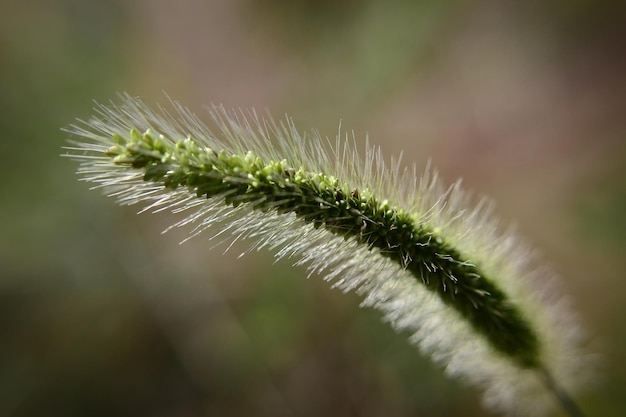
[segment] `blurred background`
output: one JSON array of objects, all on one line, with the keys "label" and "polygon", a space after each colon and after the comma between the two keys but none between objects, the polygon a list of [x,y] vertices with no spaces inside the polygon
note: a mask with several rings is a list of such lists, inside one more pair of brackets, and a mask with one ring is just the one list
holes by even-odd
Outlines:
[{"label": "blurred background", "polygon": [[0,416],[488,416],[475,390],[449,378],[370,310],[358,309],[359,297],[334,290],[318,278],[305,279],[305,271],[262,252],[237,259],[245,244],[226,253],[201,237],[179,246],[187,231],[160,232],[176,220],[169,214],[136,216],[139,207],[122,208],[75,178],[76,163],[60,157],[67,136],[59,129],[92,114],[93,101],[106,102],[125,91],[152,104],[166,102],[163,91],[204,116],[203,105],[268,109],[277,117],[288,112],[302,131],[317,128],[323,135],[334,136],[341,121],[364,145],[366,133],[389,156],[404,152],[404,161],[425,165],[430,158],[448,183],[463,176],[465,187],[493,197],[503,218],[511,219],[559,273],[589,331],[592,350],[604,354],[603,385],[577,399],[590,416],[626,416],[626,104],[626,16],[624,2],[584,0],[511,1],[241,0],[181,1],[4,0],[0,17],[0,179],[4,190],[0,202]]}]

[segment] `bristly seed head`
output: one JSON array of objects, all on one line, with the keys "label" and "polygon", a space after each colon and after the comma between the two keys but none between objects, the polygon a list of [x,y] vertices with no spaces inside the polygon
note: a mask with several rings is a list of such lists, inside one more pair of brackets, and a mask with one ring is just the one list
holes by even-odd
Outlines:
[{"label": "bristly seed head", "polygon": [[413,331],[412,340],[454,374],[461,375],[486,390],[485,401],[495,409],[506,412],[540,414],[549,408],[550,396],[536,379],[538,374],[547,370],[568,389],[575,389],[584,363],[580,359],[577,327],[570,312],[550,304],[552,295],[541,291],[544,271],[533,268],[530,255],[511,234],[501,234],[488,209],[466,210],[470,198],[456,185],[446,190],[427,172],[419,179],[414,171],[386,167],[380,152],[368,149],[363,162],[351,143],[339,140],[329,148],[319,136],[305,140],[289,122],[278,124],[255,115],[231,114],[216,106],[211,115],[218,126],[221,139],[186,110],[175,104],[179,116],[171,117],[165,111],[155,112],[139,101],[125,95],[123,106],[99,107],[100,117],[68,130],[79,138],[70,155],[81,162],[79,172],[84,179],[111,189],[122,204],[149,203],[149,208],[168,207],[178,211],[191,210],[192,214],[176,226],[195,223],[194,235],[220,223],[232,222],[233,239],[244,236],[256,242],[253,247],[278,249],[278,257],[297,255],[314,272],[320,272],[346,291],[355,289],[366,296],[364,304],[380,308],[395,328]]}]

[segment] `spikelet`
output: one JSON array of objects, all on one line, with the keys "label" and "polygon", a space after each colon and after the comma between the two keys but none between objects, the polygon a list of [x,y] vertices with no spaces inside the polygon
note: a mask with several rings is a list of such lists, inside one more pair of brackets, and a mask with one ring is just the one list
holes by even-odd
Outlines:
[{"label": "spikelet", "polygon": [[121,105],[98,106],[96,117],[69,127],[72,145],[67,154],[81,163],[78,172],[82,179],[102,187],[122,205],[144,204],[144,210],[185,212],[188,216],[171,227],[191,226],[191,236],[202,234],[229,243],[245,238],[252,242],[250,249],[270,248],[280,258],[293,258],[344,291],[355,291],[363,296],[362,306],[378,308],[395,329],[411,332],[410,341],[444,367],[447,374],[464,379],[484,392],[484,402],[489,409],[511,415],[542,416],[559,404],[572,415],[581,415],[565,393],[577,392],[585,382],[586,365],[581,330],[565,299],[553,287],[552,272],[538,264],[534,253],[523,245],[511,230],[505,230],[493,217],[492,207],[484,200],[476,203],[457,183],[446,188],[431,169],[419,176],[416,166],[402,167],[399,160],[385,161],[379,148],[367,147],[362,158],[352,141],[338,137],[334,143],[317,135],[301,135],[288,118],[279,123],[251,112],[229,112],[218,106],[210,111],[218,133],[213,133],[192,113],[173,102],[173,115],[161,107],[154,111],[139,100],[123,94]]}]

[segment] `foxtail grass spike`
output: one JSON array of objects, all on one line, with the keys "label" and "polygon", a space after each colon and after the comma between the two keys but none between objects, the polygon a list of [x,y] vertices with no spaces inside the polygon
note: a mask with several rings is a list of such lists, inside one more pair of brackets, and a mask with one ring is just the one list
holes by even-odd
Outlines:
[{"label": "foxtail grass spike", "polygon": [[243,237],[251,241],[251,249],[269,248],[280,258],[293,258],[344,291],[355,291],[363,296],[362,305],[379,309],[395,329],[411,332],[410,341],[444,367],[447,374],[462,378],[483,391],[484,404],[492,410],[514,416],[546,416],[556,405],[572,415],[582,415],[568,395],[583,387],[588,366],[583,351],[581,330],[565,299],[554,286],[551,271],[539,265],[535,254],[521,243],[515,233],[494,220],[492,206],[485,200],[476,201],[456,183],[445,188],[435,172],[429,169],[420,175],[416,166],[403,167],[398,160],[385,161],[379,148],[367,147],[361,157],[353,139],[339,135],[333,142],[316,134],[301,135],[288,117],[278,122],[253,112],[229,111],[215,105],[211,110],[215,133],[184,107],[172,102],[171,109],[151,109],[139,100],[123,94],[119,105],[97,106],[94,118],[68,127],[72,145],[67,147],[67,155],[80,162],[79,177],[104,189],[122,205],[143,204],[144,210],[184,212],[188,216],[171,227],[190,226],[192,236],[200,234],[231,243]]}]

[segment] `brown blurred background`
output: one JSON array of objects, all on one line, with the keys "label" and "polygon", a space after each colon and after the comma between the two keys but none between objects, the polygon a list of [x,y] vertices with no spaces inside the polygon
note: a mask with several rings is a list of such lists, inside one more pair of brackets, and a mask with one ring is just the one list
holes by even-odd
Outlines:
[{"label": "brown blurred background", "polygon": [[626,416],[626,81],[626,15],[623,1],[551,0],[541,2],[479,1],[183,0],[179,1],[5,0],[0,15],[0,177],[2,182],[0,252],[0,416],[486,416],[476,391],[443,376],[442,371],[381,321],[378,312],[358,309],[359,296],[344,295],[316,277],[306,281],[304,271],[261,251],[237,260],[245,244],[226,253],[200,237],[179,247],[186,231],[159,232],[175,220],[169,214],[136,216],[137,207],[123,208],[76,180],[74,162],[59,157],[66,138],[60,128],[92,114],[92,100],[107,101],[123,90],[153,103],[165,101],[163,91],[203,115],[202,105],[214,103],[290,114],[301,130],[316,128],[333,137],[340,121],[364,143],[366,134],[390,156],[404,150],[405,161],[423,165],[430,159],[449,183],[462,175],[466,187],[493,197],[503,218],[512,220],[560,274],[590,332],[593,349],[604,355],[603,385],[578,400],[589,416]]}]

